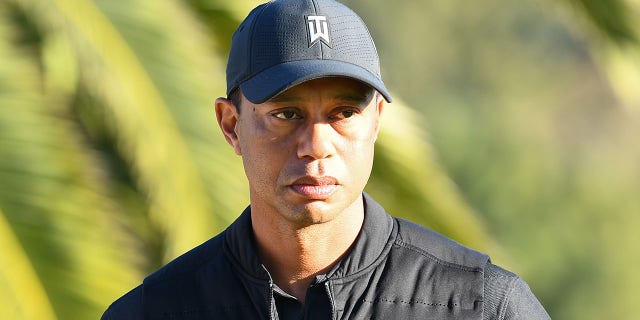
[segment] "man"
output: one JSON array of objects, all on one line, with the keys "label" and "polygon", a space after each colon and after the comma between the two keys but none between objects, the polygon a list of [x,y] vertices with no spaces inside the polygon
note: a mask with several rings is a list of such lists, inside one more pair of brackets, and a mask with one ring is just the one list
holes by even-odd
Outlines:
[{"label": "man", "polygon": [[363,190],[371,172],[375,141],[380,128],[379,117],[391,97],[380,77],[378,57],[374,44],[362,20],[348,8],[331,0],[276,0],[255,8],[234,33],[227,70],[227,98],[217,98],[215,106],[218,123],[227,141],[242,158],[250,189],[250,205],[228,229],[147,277],[142,284],[115,302],[103,315],[103,319],[511,319],[548,319],[547,314],[524,282],[515,275],[490,263],[487,256],[464,247],[434,232],[406,221],[393,218]]}]

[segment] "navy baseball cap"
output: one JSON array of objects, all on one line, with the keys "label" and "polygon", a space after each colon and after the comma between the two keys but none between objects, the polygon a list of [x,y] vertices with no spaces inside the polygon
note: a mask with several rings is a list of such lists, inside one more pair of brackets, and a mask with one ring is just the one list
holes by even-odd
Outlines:
[{"label": "navy baseball cap", "polygon": [[261,103],[294,86],[309,80],[327,77],[345,77],[355,79],[367,84],[381,93],[389,103],[392,99],[381,78],[378,55],[372,38],[365,24],[357,14],[342,4],[332,0],[275,0],[259,6],[252,10],[234,33],[227,66],[227,96],[239,87],[247,99],[254,103]]}]

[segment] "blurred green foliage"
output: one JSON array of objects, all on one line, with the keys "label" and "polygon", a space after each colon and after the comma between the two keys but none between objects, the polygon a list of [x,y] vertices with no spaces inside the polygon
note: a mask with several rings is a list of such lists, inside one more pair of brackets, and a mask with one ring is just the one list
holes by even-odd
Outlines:
[{"label": "blurred green foliage", "polygon": [[[367,188],[391,213],[427,225],[475,248],[490,253],[495,261],[523,275],[554,319],[631,319],[638,311],[640,279],[632,267],[640,261],[639,243],[640,211],[640,150],[636,141],[640,133],[640,54],[638,42],[640,3],[631,1],[564,0],[485,1],[481,2],[348,0],[348,4],[364,17],[379,47],[385,81],[399,100],[386,108],[371,181]],[[224,229],[249,202],[241,163],[218,131],[212,106],[214,98],[224,94],[224,69],[231,33],[257,1],[193,0],[152,1],[2,0],[0,12],[0,319],[97,319],[108,304],[162,264]]]}]

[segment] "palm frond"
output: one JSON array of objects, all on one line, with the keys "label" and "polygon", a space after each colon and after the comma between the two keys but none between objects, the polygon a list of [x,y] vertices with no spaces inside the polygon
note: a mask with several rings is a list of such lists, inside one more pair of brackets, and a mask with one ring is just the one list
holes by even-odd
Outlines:
[{"label": "palm frond", "polygon": [[619,45],[638,44],[638,32],[637,17],[631,4],[624,0],[611,0],[607,1],[589,0],[570,0],[568,1],[580,14],[580,16],[584,16],[585,20],[592,25],[595,29],[611,41]]},{"label": "palm frond", "polygon": [[589,37],[593,53],[602,70],[608,77],[613,89],[623,106],[636,113],[640,111],[640,92],[638,88],[640,84],[640,35],[640,5],[637,1],[621,0],[604,1],[590,0],[570,0],[569,2],[575,8],[582,20],[593,26],[594,30],[602,36],[598,37]]},{"label": "palm frond", "polygon": [[[5,5],[0,6],[0,35],[5,41],[0,42],[0,59],[11,63],[0,63],[0,99],[3,103],[0,113],[0,203],[3,225],[3,249],[0,254],[3,264],[12,267],[2,269],[2,278],[22,283],[2,281],[0,291],[3,297],[14,291],[14,298],[1,301],[12,305],[0,307],[1,312],[23,310],[4,319],[97,318],[106,302],[137,282],[140,262],[130,236],[116,214],[119,205],[112,202],[106,189],[109,179],[100,169],[100,159],[87,143],[66,102],[72,99],[73,84],[55,75],[56,70],[42,68],[44,60],[55,60],[73,62],[63,38],[50,38],[43,34],[37,37],[40,50],[30,51],[31,45],[15,42],[23,25],[11,18],[25,7]],[[41,31],[36,24],[33,30]],[[34,304],[33,298],[42,301]],[[34,296],[25,299],[24,295]]]},{"label": "palm frond", "polygon": [[[101,9],[119,9],[120,24],[140,24],[130,30],[157,31],[145,27],[144,22],[161,18],[154,15],[155,7],[141,1],[133,3],[125,8],[108,2],[101,3],[101,8],[90,2],[82,2],[58,0],[56,4],[57,14],[64,18],[83,65],[81,69],[83,79],[96,96],[103,100],[110,115],[121,153],[133,167],[135,175],[148,198],[152,218],[167,234],[166,258],[174,257],[208,236],[214,223],[211,218],[211,205],[183,136],[173,118],[165,100],[151,75],[142,63],[139,56],[115,25],[116,18],[107,16]],[[146,37],[147,50],[165,50],[162,44],[154,45],[155,37]]]},{"label": "palm frond", "polygon": [[0,277],[2,285],[0,287],[0,316],[4,319],[56,319],[56,316],[48,296],[41,280],[34,268],[31,261],[13,231],[2,210],[0,208],[0,252],[2,252],[2,256],[0,256]]},{"label": "palm frond", "polygon": [[433,149],[429,142],[427,127],[416,122],[420,117],[415,111],[396,99],[393,104],[387,106],[383,115],[382,128],[378,139],[373,172],[367,190],[376,196],[391,213],[430,227],[453,238],[462,243],[473,246],[477,249],[490,251],[501,258],[500,250],[496,247],[480,219],[462,197],[457,188],[438,163]]}]

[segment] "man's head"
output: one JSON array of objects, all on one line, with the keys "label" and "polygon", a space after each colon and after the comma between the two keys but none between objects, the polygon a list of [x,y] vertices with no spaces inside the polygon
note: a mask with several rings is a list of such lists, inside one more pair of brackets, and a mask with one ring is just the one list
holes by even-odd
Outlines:
[{"label": "man's head", "polygon": [[379,130],[379,117],[385,100],[392,100],[380,77],[378,57],[372,40],[362,20],[348,8],[332,0],[276,0],[260,6],[253,10],[234,34],[227,70],[227,94],[230,99],[219,98],[216,102],[216,115],[225,137],[237,154],[241,155],[249,182],[252,209],[271,212],[301,226],[329,221],[350,208],[359,200],[372,168],[374,144]]}]

